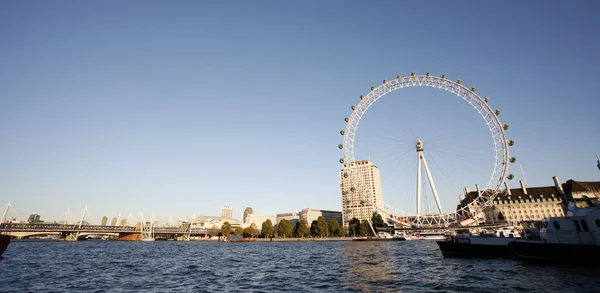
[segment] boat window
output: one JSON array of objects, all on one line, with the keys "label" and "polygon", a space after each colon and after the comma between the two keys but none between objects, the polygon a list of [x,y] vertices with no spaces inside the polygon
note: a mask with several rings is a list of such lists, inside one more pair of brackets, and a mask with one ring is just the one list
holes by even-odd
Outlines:
[{"label": "boat window", "polygon": [[583,229],[584,232],[589,232],[589,229],[586,221],[585,220],[581,220],[581,225]]},{"label": "boat window", "polygon": [[576,220],[574,220],[573,223],[575,224],[576,230],[577,232],[581,232],[581,228],[579,222]]}]

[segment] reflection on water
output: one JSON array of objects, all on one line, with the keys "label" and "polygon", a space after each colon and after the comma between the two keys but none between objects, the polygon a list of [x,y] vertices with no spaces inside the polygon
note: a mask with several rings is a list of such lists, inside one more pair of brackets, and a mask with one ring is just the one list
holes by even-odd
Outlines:
[{"label": "reflection on water", "polygon": [[355,290],[365,292],[385,291],[386,292],[400,292],[402,288],[395,288],[394,284],[398,274],[406,273],[404,266],[394,267],[397,252],[394,245],[401,245],[405,243],[398,241],[374,242],[370,242],[354,242],[342,246],[343,250],[343,260],[342,264],[344,275],[344,281],[345,285]]}]

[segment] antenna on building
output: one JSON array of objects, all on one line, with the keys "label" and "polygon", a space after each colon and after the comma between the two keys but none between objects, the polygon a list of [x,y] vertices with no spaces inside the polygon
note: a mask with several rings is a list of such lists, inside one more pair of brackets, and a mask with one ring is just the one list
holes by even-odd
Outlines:
[{"label": "antenna on building", "polygon": [[519,164],[520,168],[524,182],[526,188],[528,186],[524,171],[523,170],[521,163],[520,166]]}]

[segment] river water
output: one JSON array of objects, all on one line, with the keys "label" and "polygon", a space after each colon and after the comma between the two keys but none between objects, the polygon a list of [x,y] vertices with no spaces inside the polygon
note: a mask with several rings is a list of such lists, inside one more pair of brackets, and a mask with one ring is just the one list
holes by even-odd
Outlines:
[{"label": "river water", "polygon": [[435,241],[354,242],[350,241],[226,243],[158,241],[152,242],[98,241],[66,242],[15,242],[11,243],[0,261],[0,292],[497,292],[600,292],[600,270],[576,267],[531,265],[516,260],[443,258]]}]

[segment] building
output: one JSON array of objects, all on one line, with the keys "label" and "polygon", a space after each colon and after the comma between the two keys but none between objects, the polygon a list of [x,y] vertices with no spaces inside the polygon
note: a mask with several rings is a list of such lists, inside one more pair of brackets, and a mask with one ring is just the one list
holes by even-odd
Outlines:
[{"label": "building", "polygon": [[39,218],[42,217],[38,214],[31,214],[28,219],[27,222],[32,224],[39,223],[43,223],[43,221]]},{"label": "building", "polygon": [[117,217],[113,217],[111,221],[111,226],[116,226],[118,221],[118,218]]},{"label": "building", "polygon": [[103,216],[101,222],[101,226],[106,226],[108,220],[107,216]]},{"label": "building", "polygon": [[374,212],[385,211],[384,207],[381,183],[380,171],[375,164],[367,160],[363,160],[345,164],[340,173],[340,181],[342,208],[343,227],[347,227],[352,218],[356,218],[360,220],[370,220]]},{"label": "building", "polygon": [[[312,209],[306,208],[300,211],[298,215],[300,221],[305,219],[310,227],[312,222],[317,220],[322,215],[327,223],[331,222],[331,220],[336,219],[340,223],[342,219],[342,212],[337,211],[319,210]],[[370,218],[372,217],[372,213]]]},{"label": "building", "polygon": [[[479,221],[489,223],[495,223],[501,221],[507,221],[510,226],[518,226],[521,221],[535,221],[550,217],[561,217],[567,215],[569,208],[569,201],[578,207],[585,207],[591,205],[592,200],[597,200],[600,196],[600,182],[581,182],[569,180],[562,185],[559,180],[557,176],[553,177],[554,186],[528,187],[520,180],[520,188],[508,188],[508,184],[504,183],[506,188],[494,199],[493,205],[484,209],[484,217]],[[470,191],[465,188],[465,193],[461,198],[459,208],[469,204],[477,197],[478,191]]]},{"label": "building", "polygon": [[243,215],[243,223],[247,223],[247,217],[249,214],[253,214],[253,208],[249,207],[248,207],[244,210]]},{"label": "building", "polygon": [[258,229],[261,229],[262,225],[262,223],[266,221],[267,220],[271,220],[271,221],[274,226],[277,222],[277,215],[273,214],[248,214],[247,216],[245,226],[250,226],[251,224],[255,224]]},{"label": "building", "polygon": [[129,224],[129,223],[127,219],[122,219],[120,225],[121,226],[125,227],[130,225]]},{"label": "building", "polygon": [[272,223],[275,225],[276,224],[278,225],[281,220],[285,219],[289,221],[292,226],[296,225],[297,222],[299,222],[299,217],[298,213],[282,213],[276,215],[276,223]]},{"label": "building", "polygon": [[221,218],[230,219],[232,219],[232,207],[230,206],[224,206],[222,209],[222,213]]}]

